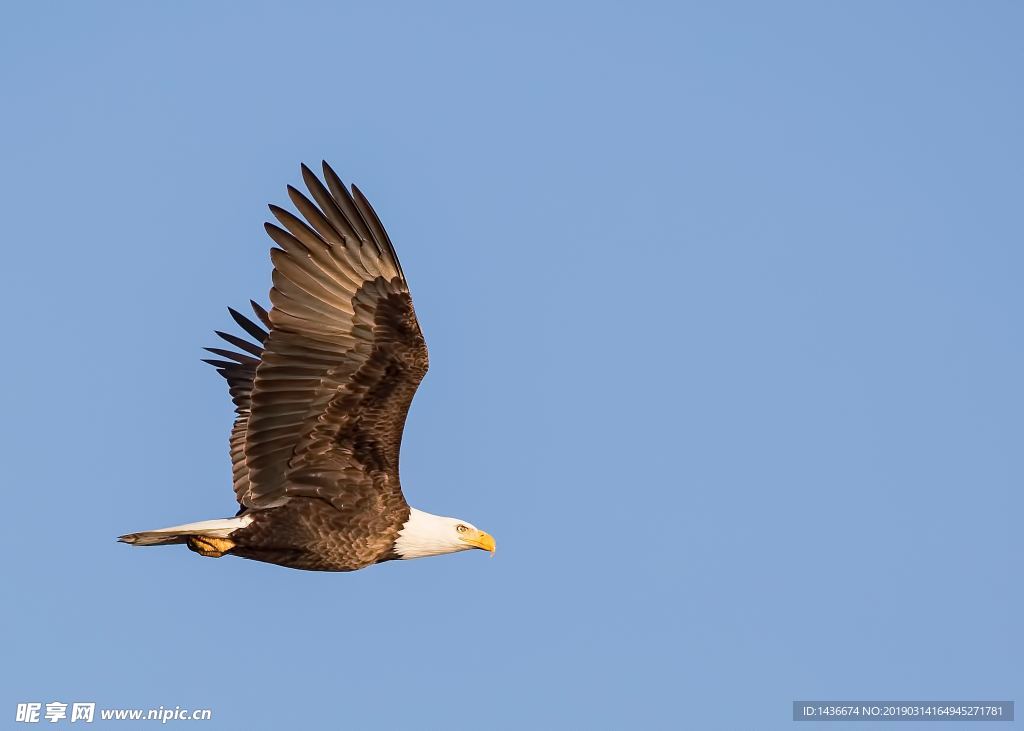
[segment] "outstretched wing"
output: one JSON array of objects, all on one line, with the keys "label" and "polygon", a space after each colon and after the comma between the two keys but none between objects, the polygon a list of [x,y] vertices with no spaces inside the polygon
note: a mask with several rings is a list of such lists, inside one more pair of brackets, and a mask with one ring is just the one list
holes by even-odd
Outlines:
[{"label": "outstretched wing", "polygon": [[[262,345],[268,336],[268,332],[236,310],[228,308],[232,318],[256,343],[251,342],[224,332],[216,331],[217,335],[243,352],[234,351],[218,348],[205,349],[225,360],[203,359],[208,363],[216,367],[219,373],[227,380],[231,397],[235,406],[236,418],[230,434],[229,447],[232,467],[233,487],[238,501],[242,504],[242,496],[249,492],[248,468],[244,456],[245,437],[251,406],[251,395],[257,367],[262,357],[263,350]],[[272,326],[268,314],[257,302],[250,301],[253,310],[260,322],[268,329]]]},{"label": "outstretched wing", "polygon": [[266,230],[279,247],[270,250],[274,265],[269,334],[266,338],[251,390],[251,410],[243,433],[248,487],[239,497],[246,507],[269,507],[295,496],[318,496],[348,510],[361,506],[373,511],[404,505],[398,478],[399,451],[407,410],[428,366],[427,351],[404,276],[393,247],[376,214],[357,188],[350,191],[324,162],[325,187],[304,164],[301,173],[314,202],[290,186],[287,192],[305,221],[274,205],[270,209],[283,228],[267,223]]}]

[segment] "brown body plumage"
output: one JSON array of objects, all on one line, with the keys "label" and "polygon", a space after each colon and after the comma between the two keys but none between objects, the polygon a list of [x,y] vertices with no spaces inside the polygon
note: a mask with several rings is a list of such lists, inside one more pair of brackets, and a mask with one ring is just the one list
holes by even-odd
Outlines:
[{"label": "brown body plumage", "polygon": [[373,209],[355,186],[350,191],[324,162],[325,185],[304,165],[301,173],[313,201],[291,186],[288,195],[305,220],[273,205],[270,209],[281,225],[266,224],[266,230],[279,248],[270,250],[274,266],[269,313],[253,302],[258,324],[231,309],[232,317],[255,342],[225,333],[217,334],[239,350],[209,348],[220,360],[209,360],[227,380],[237,416],[229,438],[234,490],[240,507],[237,524],[229,522],[192,533],[167,529],[123,536],[122,541],[139,544],[184,543],[204,555],[230,554],[300,569],[349,571],[397,557],[395,542],[411,515],[399,482],[399,452],[407,410],[428,366],[427,351],[404,276],[393,246]]}]

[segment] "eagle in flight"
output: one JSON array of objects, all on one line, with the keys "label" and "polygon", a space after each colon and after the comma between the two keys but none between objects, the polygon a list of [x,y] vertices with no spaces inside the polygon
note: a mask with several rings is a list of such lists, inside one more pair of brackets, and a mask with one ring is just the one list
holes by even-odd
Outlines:
[{"label": "eagle in flight", "polygon": [[406,415],[416,390],[428,369],[428,353],[402,269],[389,237],[366,198],[354,185],[350,192],[328,164],[323,163],[324,183],[304,164],[300,171],[311,198],[289,185],[288,196],[304,220],[273,204],[269,209],[281,225],[264,224],[277,247],[271,249],[273,271],[269,313],[253,301],[256,322],[231,309],[232,318],[254,342],[223,332],[216,333],[236,349],[208,348],[218,359],[208,360],[226,380],[237,414],[230,436],[233,488],[240,508],[233,518],[203,521],[120,536],[119,541],[138,546],[182,544],[204,557],[236,556],[305,570],[350,571],[388,560],[417,558],[472,549],[495,550],[494,538],[464,520],[434,515],[408,506],[399,481],[399,454]]}]

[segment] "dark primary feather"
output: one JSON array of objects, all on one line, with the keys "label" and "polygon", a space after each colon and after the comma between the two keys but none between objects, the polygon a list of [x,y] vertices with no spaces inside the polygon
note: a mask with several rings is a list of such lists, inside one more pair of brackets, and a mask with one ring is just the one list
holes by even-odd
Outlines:
[{"label": "dark primary feather", "polygon": [[253,323],[237,311],[232,308],[228,308],[229,312],[234,320],[240,326],[252,337],[262,344],[265,340],[271,326],[268,312],[256,302],[250,299],[250,305],[260,321],[268,329],[265,330]]},{"label": "dark primary feather", "polygon": [[219,331],[215,331],[217,335],[229,343],[259,358],[262,354],[262,347],[254,345],[243,339],[233,335]]},{"label": "dark primary feather", "polygon": [[[228,382],[230,394],[236,410],[236,418],[231,431],[229,442],[234,491],[240,503],[242,495],[249,491],[248,470],[244,457],[244,441],[251,404],[251,394],[257,366],[262,354],[262,348],[231,335],[217,331],[218,336],[252,354],[255,358],[217,348],[206,348],[206,350],[231,359],[227,361],[208,359],[204,361],[216,367],[218,371]],[[269,333],[235,310],[228,308],[232,318],[252,337],[262,344]],[[251,305],[258,319],[269,327],[269,321],[266,311],[252,300]]]},{"label": "dark primary feather", "polygon": [[315,497],[328,501],[342,514],[344,525],[390,536],[388,546],[408,513],[398,479],[399,452],[406,415],[416,389],[428,367],[427,350],[395,250],[372,207],[357,188],[350,192],[325,162],[323,183],[304,165],[301,173],[312,200],[292,187],[288,194],[303,219],[273,205],[270,210],[281,225],[266,224],[267,232],[279,247],[271,250],[274,266],[270,313],[253,303],[254,311],[269,333],[232,309],[232,317],[259,345],[225,333],[217,334],[243,352],[209,349],[226,360],[210,360],[228,381],[238,416],[230,437],[235,492],[243,507],[266,508],[294,498]]}]

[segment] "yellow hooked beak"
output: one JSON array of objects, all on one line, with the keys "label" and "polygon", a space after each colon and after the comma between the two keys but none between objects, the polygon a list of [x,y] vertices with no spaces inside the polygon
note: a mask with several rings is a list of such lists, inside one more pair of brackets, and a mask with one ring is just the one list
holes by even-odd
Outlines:
[{"label": "yellow hooked beak", "polygon": [[489,551],[493,557],[496,546],[494,538],[489,534],[483,531],[475,530],[460,538],[462,541],[476,548]]}]

